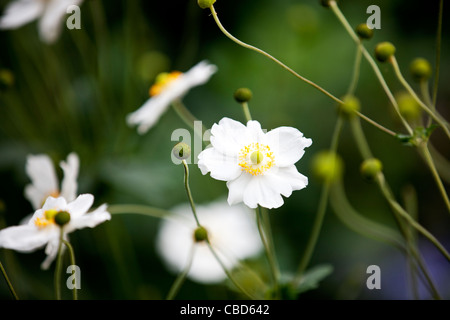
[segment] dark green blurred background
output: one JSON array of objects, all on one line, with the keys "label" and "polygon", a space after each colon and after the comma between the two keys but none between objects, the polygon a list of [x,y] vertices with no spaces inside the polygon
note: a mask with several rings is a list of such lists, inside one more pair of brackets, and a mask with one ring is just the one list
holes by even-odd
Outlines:
[{"label": "dark green blurred background", "polygon": [[[336,105],[332,100],[299,80],[263,56],[238,46],[221,33],[207,10],[201,10],[195,1],[87,0],[81,5],[82,30],[64,30],[56,44],[46,45],[39,40],[35,21],[16,30],[0,32],[0,68],[11,70],[15,79],[13,86],[2,85],[0,93],[0,228],[15,225],[33,209],[22,194],[26,184],[25,163],[27,154],[48,153],[57,164],[74,150],[81,158],[79,193],[94,193],[97,204],[144,204],[167,209],[186,200],[183,184],[183,169],[170,161],[172,130],[186,127],[171,108],[156,126],[142,137],[126,125],[125,118],[148,98],[148,90],[158,72],[174,70],[185,71],[204,58],[217,65],[218,71],[206,85],[193,89],[184,99],[186,106],[208,127],[225,116],[245,121],[240,107],[233,99],[233,91],[244,86],[254,91],[250,106],[253,117],[269,130],[279,126],[294,126],[314,141],[297,166],[299,171],[309,177],[309,187],[292,194],[282,207],[270,213],[278,258],[284,272],[295,271],[306,244],[317,208],[321,185],[311,174],[311,159],[318,152],[329,147],[336,119]],[[317,0],[218,0],[215,7],[224,26],[240,39],[263,49],[337,96],[345,94],[351,79],[356,46],[330,10],[321,7]],[[81,299],[164,299],[175,277],[166,268],[155,252],[154,241],[159,223],[157,219],[133,215],[115,215],[109,223],[70,234],[82,275]],[[335,270],[319,287],[300,296],[305,299],[411,299],[406,260],[398,251],[384,244],[363,237],[346,228],[329,209],[311,265],[332,264]],[[396,45],[398,62],[408,81],[412,82],[407,70],[412,59],[421,56],[435,63],[435,40],[439,1],[375,0],[342,0],[339,5],[353,27],[367,20],[366,8],[373,3],[381,8],[381,28],[366,45],[370,53],[379,41],[391,41]],[[414,187],[418,197],[420,222],[450,248],[450,218],[433,180],[417,152],[367,124],[362,124],[373,152],[383,162],[386,176],[399,200],[406,185]],[[366,216],[395,228],[390,211],[375,185],[365,182],[359,175],[360,154],[346,125],[338,149],[345,161],[345,184],[348,196],[354,207]],[[49,271],[40,270],[45,251],[24,254],[2,249],[0,256],[21,299],[53,299],[53,264]],[[396,132],[403,132],[386,97],[367,62],[363,60],[360,80],[356,94],[361,100],[363,113]],[[437,108],[449,120],[450,49],[448,15],[445,9],[440,80]],[[421,241],[424,257],[442,296],[450,299],[450,267],[427,241]],[[203,175],[191,164],[191,189],[197,203],[205,203],[227,194],[226,184]],[[233,299],[241,297],[224,285],[203,286],[187,280],[177,299]],[[379,265],[382,273],[382,290],[366,289],[366,267],[373,264]],[[449,159],[449,142],[438,129],[432,136],[433,144]],[[402,89],[389,65],[379,65],[394,93]],[[10,299],[6,284],[0,279],[0,299]],[[9,1],[0,0],[0,13]],[[66,290],[63,297],[70,298],[70,291]],[[421,298],[430,298],[425,291]]]}]

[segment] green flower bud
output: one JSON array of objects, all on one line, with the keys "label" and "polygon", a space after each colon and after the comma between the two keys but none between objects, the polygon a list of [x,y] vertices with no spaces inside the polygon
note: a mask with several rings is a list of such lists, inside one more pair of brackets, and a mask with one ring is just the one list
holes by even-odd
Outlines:
[{"label": "green flower bud", "polygon": [[63,226],[69,222],[71,218],[69,213],[65,211],[61,211],[55,214],[54,219],[55,223],[59,225],[59,226]]},{"label": "green flower bud", "polygon": [[340,99],[344,102],[343,103],[338,105],[338,112],[345,117],[349,119],[350,118],[354,117],[356,114],[356,112],[360,111],[360,103],[359,99],[352,95],[347,95]]},{"label": "green flower bud", "polygon": [[419,119],[421,115],[421,108],[417,101],[416,101],[408,92],[404,91],[396,95],[396,99],[399,107],[399,110],[402,116],[408,120],[412,120]]},{"label": "green flower bud", "polygon": [[362,23],[358,25],[355,30],[358,35],[361,39],[370,39],[373,37],[374,31],[370,28],[364,23]]},{"label": "green flower bud", "polygon": [[426,59],[422,58],[415,58],[410,65],[410,70],[411,74],[414,79],[415,80],[419,82],[428,80],[431,77],[432,73],[432,68],[430,64]]},{"label": "green flower bud", "polygon": [[197,1],[199,6],[201,7],[199,8],[205,9],[209,8],[217,1],[215,0],[199,0]]},{"label": "green flower bud", "polygon": [[200,242],[204,241],[208,239],[208,233],[206,229],[204,227],[200,226],[194,232],[194,238],[195,242]]},{"label": "green flower bud", "polygon": [[388,42],[381,42],[376,46],[375,51],[375,55],[377,59],[381,62],[386,62],[389,58],[395,54],[396,49],[394,45],[392,43]]},{"label": "green flower bud", "polygon": [[181,142],[177,144],[176,144],[172,150],[173,155],[178,159],[181,160],[187,159],[190,155],[191,154],[191,150],[190,146],[185,143]]},{"label": "green flower bud", "polygon": [[312,161],[312,170],[314,175],[323,182],[333,182],[337,180],[342,176],[343,172],[343,162],[340,156],[334,152],[326,151],[322,151],[315,155]]},{"label": "green flower bud", "polygon": [[246,88],[240,88],[236,90],[234,94],[234,98],[238,103],[242,103],[247,102],[252,98],[252,93],[250,89]]},{"label": "green flower bud", "polygon": [[14,74],[9,70],[5,69],[1,69],[0,72],[0,89],[2,88],[6,88],[10,87],[14,85],[15,79]]},{"label": "green flower bud", "polygon": [[329,7],[330,6],[330,2],[333,1],[337,2],[337,0],[320,0],[321,5],[325,7]]},{"label": "green flower bud", "polygon": [[381,172],[382,170],[382,165],[381,161],[375,158],[371,158],[366,160],[362,162],[360,169],[361,173],[363,177],[369,180],[374,180],[377,174]]}]

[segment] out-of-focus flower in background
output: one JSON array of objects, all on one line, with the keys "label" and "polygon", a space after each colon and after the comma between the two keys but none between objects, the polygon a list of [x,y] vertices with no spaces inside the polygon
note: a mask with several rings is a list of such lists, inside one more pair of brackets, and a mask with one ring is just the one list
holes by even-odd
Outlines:
[{"label": "out-of-focus flower in background", "polygon": [[67,235],[75,230],[87,227],[92,228],[103,222],[111,219],[111,215],[107,210],[106,204],[102,205],[92,212],[88,213],[94,201],[94,197],[90,194],[84,194],[79,196],[73,202],[68,202],[62,197],[54,198],[48,197],[42,208],[37,210],[26,225],[15,226],[6,228],[0,231],[0,248],[5,248],[23,252],[32,252],[46,245],[45,252],[47,256],[41,266],[44,269],[48,269],[53,260],[57,257],[61,228],[63,228],[63,239],[67,240]]},{"label": "out-of-focus flower in background", "polygon": [[247,126],[228,118],[223,118],[218,124],[214,124],[211,130],[211,142],[212,148],[208,148],[200,153],[198,165],[203,174],[210,172],[212,178],[219,180],[226,181],[229,190],[228,203],[231,205],[243,202],[251,208],[255,208],[259,205],[270,209],[282,206],[284,202],[282,196],[289,197],[293,190],[299,190],[305,188],[308,183],[308,178],[297,171],[295,164],[304,154],[304,149],[312,144],[312,140],[304,137],[300,131],[291,127],[279,127],[264,134],[258,121],[248,121]]},{"label": "out-of-focus flower in background", "polygon": [[[178,273],[188,265],[190,251],[194,249],[192,264],[187,277],[194,281],[207,284],[222,282],[227,277],[219,263],[215,258],[205,242],[195,242],[194,233],[197,227],[188,203],[177,206],[173,209],[174,215],[162,221],[156,241],[157,250],[170,270]],[[236,266],[240,260],[253,257],[261,252],[262,246],[255,221],[254,213],[246,207],[240,205],[230,206],[223,200],[197,206],[196,209],[199,221],[206,230],[211,244],[216,250],[227,268],[230,269]]]},{"label": "out-of-focus flower in background", "polygon": [[129,126],[138,125],[138,132],[142,134],[146,133],[150,128],[154,126],[173,101],[180,99],[192,88],[206,83],[217,70],[217,67],[205,61],[202,61],[184,73],[176,71],[169,73],[162,73],[157,76],[155,83],[149,90],[150,98],[136,111],[128,115],[127,120]]},{"label": "out-of-focus flower in background", "polygon": [[30,155],[27,157],[26,168],[26,172],[32,182],[25,187],[25,196],[31,203],[34,209],[36,210],[42,207],[48,196],[59,197],[63,197],[68,203],[76,199],[78,185],[77,181],[79,169],[79,156],[75,153],[70,153],[67,158],[67,161],[62,161],[60,165],[64,172],[64,176],[59,189],[58,180],[52,161],[49,156],[44,154],[34,155]]}]

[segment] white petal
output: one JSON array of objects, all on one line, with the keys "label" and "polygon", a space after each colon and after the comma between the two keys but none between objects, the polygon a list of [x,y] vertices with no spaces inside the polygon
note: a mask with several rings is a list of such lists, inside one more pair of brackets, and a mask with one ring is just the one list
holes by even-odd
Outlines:
[{"label": "white petal", "polygon": [[214,124],[211,129],[211,135],[210,139],[212,146],[218,150],[222,153],[230,155],[237,156],[237,155],[242,147],[243,146],[249,143],[245,138],[247,129],[243,124],[239,122],[225,117],[220,120],[218,124]]},{"label": "white petal", "polygon": [[264,143],[265,141],[265,135],[263,131],[259,122],[255,120],[253,120],[247,122],[247,128],[246,132],[247,138],[250,141],[254,143],[258,142],[259,143]]},{"label": "white petal", "polygon": [[207,82],[213,74],[217,71],[217,66],[210,64],[206,61],[201,61],[185,73],[181,75],[181,81],[185,82],[185,86],[188,90],[193,87],[201,85]]},{"label": "white petal", "polygon": [[35,250],[45,245],[49,240],[55,236],[55,230],[52,228],[46,228],[40,229],[35,226],[31,225],[23,225],[19,226],[15,226],[4,229],[0,231],[0,248],[5,248],[23,252],[30,252]]},{"label": "white petal", "polygon": [[303,133],[296,129],[291,127],[280,127],[270,131],[266,135],[266,141],[269,146],[274,153],[275,158],[275,162],[277,166],[287,166],[295,164],[302,157],[304,153],[304,149],[312,144],[312,140],[308,138],[303,137]]},{"label": "white petal", "polygon": [[67,206],[66,210],[70,213],[71,219],[72,220],[78,219],[78,218],[86,213],[92,205],[94,200],[94,199],[93,195],[89,194],[83,194],[78,196],[75,200],[67,204]]},{"label": "white petal", "polygon": [[3,15],[0,19],[0,29],[14,29],[19,27],[35,19],[40,15],[41,15],[44,9],[44,2],[35,0],[17,0],[11,2],[6,8]]},{"label": "white petal", "polygon": [[39,22],[39,33],[42,41],[48,43],[52,43],[58,38],[61,31],[63,27],[63,21],[67,13],[67,8],[72,5],[77,5],[82,2],[79,0],[50,0],[47,5],[43,14]]},{"label": "white petal", "polygon": [[[298,171],[294,164],[290,166],[279,168],[274,167],[267,172],[267,176],[275,176],[279,180],[289,184],[292,190],[300,190],[304,188],[308,185],[308,178],[302,174],[298,172]],[[287,194],[281,193],[287,197],[291,194]]]},{"label": "white petal", "polygon": [[250,184],[252,177],[251,175],[246,173],[242,173],[238,178],[232,181],[228,181],[227,184],[228,190],[229,188],[228,200],[227,200],[230,206],[231,205],[239,203],[243,201],[244,192],[249,184]]},{"label": "white petal", "polygon": [[107,206],[104,204],[92,212],[82,215],[70,220],[70,221],[66,228],[68,233],[72,232],[73,230],[80,229],[88,227],[93,228],[99,224],[111,219],[111,215],[107,210]]},{"label": "white petal", "polygon": [[69,202],[73,201],[76,197],[77,189],[78,186],[77,182],[79,167],[79,158],[76,153],[70,153],[67,158],[67,162],[61,162],[60,165],[64,173],[64,177],[62,181],[61,190],[61,196],[65,198]]},{"label": "white petal", "polygon": [[[48,243],[45,249],[45,252],[47,256],[43,262],[41,264],[41,269],[46,270],[50,267],[51,264],[55,259],[58,253],[59,245],[59,237],[53,237]],[[62,252],[64,252],[65,248],[64,244],[62,247]]]},{"label": "white petal", "polygon": [[46,197],[55,192],[59,192],[57,178],[53,164],[50,158],[46,155],[31,155],[27,157],[26,168],[26,172],[32,182],[32,184],[26,186],[25,191],[25,195],[32,204],[35,209],[40,208]]},{"label": "white petal", "polygon": [[56,210],[66,210],[67,206],[67,201],[62,197],[55,198],[50,196],[46,199],[46,200],[41,210],[36,211],[35,216],[36,214],[36,213],[41,211],[44,212],[47,210],[55,209]]},{"label": "white petal", "polygon": [[127,123],[131,126],[138,125],[138,131],[141,135],[145,133],[152,127],[153,127],[174,100],[182,98],[191,88],[205,83],[216,70],[216,67],[208,64],[204,61],[202,61],[185,73],[181,75],[167,86],[161,93],[147,100],[142,107],[127,116]]},{"label": "white petal", "polygon": [[214,148],[207,148],[200,153],[198,157],[198,165],[201,170],[203,174],[210,172],[212,178],[219,180],[225,181],[234,180],[240,175],[242,171],[239,165],[237,155],[231,156],[226,155]]},{"label": "white petal", "polygon": [[255,208],[259,205],[268,209],[277,208],[281,206],[284,202],[280,194],[280,190],[286,190],[284,185],[272,184],[272,181],[265,176],[259,175],[252,178],[246,187],[243,197],[243,202],[251,208]]}]

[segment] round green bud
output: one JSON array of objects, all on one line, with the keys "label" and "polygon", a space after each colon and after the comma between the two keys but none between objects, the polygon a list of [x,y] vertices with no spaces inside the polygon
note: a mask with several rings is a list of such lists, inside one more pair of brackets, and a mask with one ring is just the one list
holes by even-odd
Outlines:
[{"label": "round green bud", "polygon": [[312,161],[312,172],[317,178],[323,182],[333,182],[337,180],[342,176],[343,172],[343,162],[340,156],[334,152],[326,151],[322,151],[315,155]]},{"label": "round green bud", "polygon": [[205,9],[209,8],[217,1],[215,0],[199,0],[197,1],[199,6],[201,7],[199,8]]},{"label": "round green bud", "polygon": [[356,112],[360,111],[361,108],[359,99],[352,95],[346,95],[341,99],[343,103],[339,104],[338,107],[338,112],[345,117],[348,118],[354,117],[356,114]]},{"label": "round green bud", "polygon": [[371,158],[362,162],[360,169],[361,173],[363,177],[369,180],[374,180],[377,174],[381,172],[382,170],[382,165],[381,161],[375,158]]},{"label": "round green bud", "polygon": [[252,92],[250,89],[246,88],[238,88],[234,93],[234,98],[238,103],[242,103],[247,102],[252,98]]},{"label": "round green bud", "polygon": [[397,94],[396,97],[397,102],[399,107],[399,110],[402,116],[408,120],[412,120],[419,119],[421,115],[421,110],[422,110],[418,102],[412,97],[410,93],[409,93],[405,91],[402,92]]},{"label": "round green bud", "polygon": [[373,29],[369,28],[367,24],[363,23],[362,23],[358,25],[355,30],[358,35],[361,39],[370,39],[372,38],[374,33]]},{"label": "round green bud", "polygon": [[183,160],[189,157],[191,153],[191,149],[190,146],[183,142],[179,142],[181,143],[176,144],[172,150],[173,155],[178,159],[181,160]]},{"label": "round green bud", "polygon": [[332,1],[337,2],[337,0],[320,0],[320,4],[325,7],[329,7],[330,6],[330,2]]},{"label": "round green bud", "polygon": [[410,70],[411,74],[414,79],[415,80],[419,82],[428,80],[431,77],[432,73],[432,68],[430,64],[426,59],[422,58],[415,58],[410,65]]},{"label": "round green bud", "polygon": [[9,70],[5,69],[1,69],[0,72],[0,88],[6,88],[10,87],[14,85],[15,79],[14,74]]},{"label": "round green bud", "polygon": [[63,226],[69,222],[71,218],[69,213],[65,211],[59,211],[54,217],[54,219],[55,223],[59,225],[59,226]]},{"label": "round green bud", "polygon": [[196,229],[195,228],[194,234],[194,238],[195,242],[201,242],[207,240],[208,236],[208,232],[207,231],[204,227],[201,226]]},{"label": "round green bud", "polygon": [[375,55],[377,59],[381,62],[385,62],[391,57],[395,54],[396,49],[395,47],[392,43],[388,42],[381,42],[376,46],[375,51]]}]

